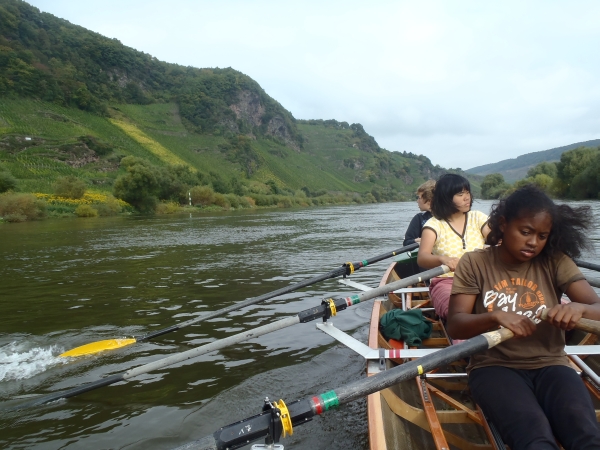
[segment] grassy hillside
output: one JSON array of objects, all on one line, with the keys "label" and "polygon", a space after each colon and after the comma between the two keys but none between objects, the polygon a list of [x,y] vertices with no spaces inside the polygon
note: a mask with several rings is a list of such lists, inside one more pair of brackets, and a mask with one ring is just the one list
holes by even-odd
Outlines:
[{"label": "grassy hillside", "polygon": [[564,152],[580,147],[594,148],[600,146],[600,139],[581,142],[547,150],[525,154],[515,158],[475,167],[467,170],[467,173],[483,176],[494,173],[499,173],[503,175],[505,180],[510,183],[520,180],[526,177],[529,169],[544,161],[549,162],[558,162]]},{"label": "grassy hillside", "polygon": [[[0,176],[9,181],[16,177],[18,190],[25,192],[51,193],[56,181],[68,175],[84,181],[89,190],[110,193],[132,166],[138,164],[135,175],[130,175],[128,190],[143,177],[146,188],[152,189],[153,178],[158,175],[177,192],[155,193],[162,200],[182,201],[183,194],[197,184],[210,185],[217,194],[307,196],[313,198],[327,194],[348,193],[340,196],[361,201],[385,201],[411,198],[417,186],[429,178],[435,178],[446,171],[419,154],[391,152],[381,148],[361,125],[329,120],[298,121],[252,79],[233,69],[200,69],[161,62],[151,56],[39,10],[20,0],[0,0]],[[478,189],[477,177],[472,177],[475,193]],[[124,160],[127,155],[145,160]]]},{"label": "grassy hillside", "polygon": [[[311,191],[347,191],[365,193],[373,190],[392,191],[410,196],[418,184],[424,181],[434,168],[425,157],[409,157],[375,147],[371,152],[360,148],[361,139],[352,128],[338,129],[319,124],[299,124],[298,128],[305,142],[302,150],[297,150],[272,139],[249,139],[249,145],[255,168],[249,173],[231,148],[231,137],[191,132],[184,126],[175,103],[140,105],[116,105],[109,108],[112,117],[102,117],[88,112],[35,100],[16,100],[3,98],[0,102],[0,163],[19,180],[19,189],[23,191],[49,192],[57,178],[67,175],[75,175],[86,180],[96,190],[109,192],[120,171],[119,162],[123,156],[131,155],[147,159],[154,165],[181,164],[203,173],[218,172],[225,180],[232,177],[265,183],[271,180],[281,187],[295,190],[306,187]],[[86,140],[91,138],[104,149],[99,155]]]}]

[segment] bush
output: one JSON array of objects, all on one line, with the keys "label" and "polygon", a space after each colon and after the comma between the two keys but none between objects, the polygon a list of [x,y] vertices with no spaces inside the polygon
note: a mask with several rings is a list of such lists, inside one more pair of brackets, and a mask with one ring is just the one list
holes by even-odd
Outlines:
[{"label": "bush", "polygon": [[83,197],[85,193],[86,187],[86,183],[74,176],[60,177],[53,186],[55,195],[62,197],[74,199],[79,199]]},{"label": "bush", "polygon": [[245,208],[252,208],[256,207],[256,203],[253,198],[246,196],[240,198],[240,204]]},{"label": "bush", "polygon": [[100,216],[113,216],[119,214],[122,210],[122,209],[117,199],[112,196],[107,196],[105,203],[100,203],[95,206]]},{"label": "bush", "polygon": [[228,201],[232,208],[239,208],[240,206],[240,197],[234,194],[226,194],[225,196],[227,201]]},{"label": "bush", "polygon": [[75,214],[79,217],[97,217],[98,215],[98,211],[90,205],[86,204],[80,204],[75,210]]},{"label": "bush", "polygon": [[214,204],[221,207],[226,208],[226,209],[230,207],[230,205],[227,199],[223,194],[217,193],[215,194],[214,195]]},{"label": "bush", "polygon": [[43,219],[46,215],[46,203],[42,200],[37,199],[33,194],[25,194],[5,193],[0,195],[0,217],[9,222],[21,222],[30,220]]},{"label": "bush", "polygon": [[207,206],[213,203],[215,194],[211,187],[207,186],[196,186],[190,189],[190,195],[192,199],[192,204],[195,205]]},{"label": "bush", "polygon": [[288,197],[282,197],[278,203],[278,207],[288,208],[293,206],[292,204],[292,200]]},{"label": "bush", "polygon": [[6,172],[2,171],[1,173],[0,171],[0,193],[16,189],[17,181],[9,172]]},{"label": "bush", "polygon": [[160,215],[169,214],[173,214],[179,212],[181,208],[180,207],[177,203],[173,202],[160,202],[156,207],[155,213]]},{"label": "bush", "polygon": [[377,201],[373,195],[371,194],[373,193],[368,193],[363,196],[363,198],[365,203],[377,203]]}]

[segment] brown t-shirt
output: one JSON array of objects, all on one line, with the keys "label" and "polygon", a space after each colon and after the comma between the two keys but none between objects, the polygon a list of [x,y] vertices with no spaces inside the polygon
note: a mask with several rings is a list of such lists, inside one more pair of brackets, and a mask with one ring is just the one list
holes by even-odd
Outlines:
[{"label": "brown t-shirt", "polygon": [[471,358],[469,369],[498,365],[520,369],[535,369],[552,365],[569,365],[564,349],[565,343],[564,332],[558,328],[534,318],[539,311],[545,308],[551,308],[559,303],[562,295],[571,283],[584,278],[574,262],[562,252],[551,259],[538,257],[530,261],[514,265],[504,264],[499,257],[499,247],[490,247],[483,250],[477,250],[467,253],[460,259],[454,278],[451,294],[463,294],[478,295],[473,313],[479,314],[496,310],[501,310],[531,317],[537,325],[534,333],[526,338],[512,339]]}]

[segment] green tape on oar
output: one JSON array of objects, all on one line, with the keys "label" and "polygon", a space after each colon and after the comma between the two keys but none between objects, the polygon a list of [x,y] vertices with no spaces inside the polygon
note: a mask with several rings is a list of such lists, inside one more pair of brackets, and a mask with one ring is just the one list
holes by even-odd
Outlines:
[{"label": "green tape on oar", "polygon": [[339,407],[339,401],[336,393],[332,390],[321,395],[321,399],[323,400],[323,407],[326,412],[330,409]]},{"label": "green tape on oar", "polygon": [[117,349],[138,342],[133,338],[128,339],[115,339],[99,341],[81,346],[78,347],[63,353],[58,356],[62,357],[74,357],[93,354],[108,350]]}]

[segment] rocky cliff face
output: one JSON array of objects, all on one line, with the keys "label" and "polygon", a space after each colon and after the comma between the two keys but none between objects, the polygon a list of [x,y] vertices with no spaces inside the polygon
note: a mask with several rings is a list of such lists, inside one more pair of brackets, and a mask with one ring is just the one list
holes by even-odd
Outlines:
[{"label": "rocky cliff face", "polygon": [[298,143],[294,141],[291,133],[285,120],[282,116],[277,115],[269,119],[266,123],[264,122],[266,109],[257,93],[247,90],[242,90],[238,95],[236,103],[230,105],[230,109],[235,113],[237,119],[251,126],[252,128],[266,125],[266,129],[265,134],[278,138],[288,146],[298,151],[300,150]]},{"label": "rocky cliff face", "polygon": [[236,115],[237,119],[252,125],[253,126],[258,127],[262,125],[262,118],[265,112],[265,107],[261,105],[259,96],[257,94],[247,90],[242,90],[238,95],[237,103],[230,105],[230,107]]}]

